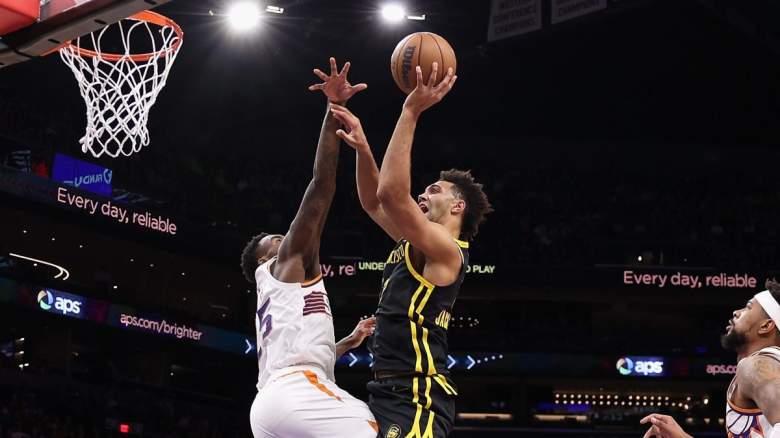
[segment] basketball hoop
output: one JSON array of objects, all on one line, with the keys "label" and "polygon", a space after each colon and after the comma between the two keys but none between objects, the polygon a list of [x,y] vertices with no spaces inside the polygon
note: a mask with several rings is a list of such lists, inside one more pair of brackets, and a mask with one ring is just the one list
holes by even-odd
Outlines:
[{"label": "basketball hoop", "polygon": [[[140,151],[142,147],[149,145],[150,140],[147,125],[149,112],[165,83],[183,41],[183,31],[172,19],[150,11],[143,11],[126,19],[89,34],[92,45],[91,49],[82,47],[81,37],[66,43],[59,50],[60,56],[73,72],[79,84],[80,92],[86,103],[87,115],[86,133],[80,140],[83,153],[89,151],[95,158],[105,154],[115,158],[121,155],[128,156]],[[131,36],[138,28],[145,29],[149,36],[151,50],[147,53],[131,53]],[[123,53],[106,53],[101,48],[102,40],[109,28],[120,36]]]}]

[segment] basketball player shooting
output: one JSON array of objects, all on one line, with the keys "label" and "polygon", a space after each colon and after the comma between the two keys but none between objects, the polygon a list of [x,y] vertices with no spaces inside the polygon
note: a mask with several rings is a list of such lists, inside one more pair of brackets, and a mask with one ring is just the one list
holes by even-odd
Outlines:
[{"label": "basketball player shooting", "polygon": [[378,430],[373,416],[365,403],[353,397],[335,385],[334,368],[336,358],[351,348],[358,346],[373,330],[373,321],[362,321],[351,335],[335,345],[333,323],[327,294],[323,283],[319,258],[320,238],[335,191],[340,141],[336,134],[339,124],[328,108],[334,104],[344,105],[349,98],[366,88],[365,84],[351,85],[346,78],[351,64],[346,63],[339,74],[335,59],[330,58],[330,76],[315,68],[314,73],[324,82],[308,87],[312,91],[321,91],[328,97],[328,106],[318,142],[313,174],[297,213],[285,235],[263,233],[252,238],[242,253],[242,269],[246,279],[257,284],[256,336],[259,365],[258,392],[249,413],[254,438],[277,437],[321,438],[341,436],[375,438]]},{"label": "basketball player shooting", "polygon": [[357,151],[356,177],[361,205],[369,215],[396,243],[385,266],[376,318],[376,330],[369,346],[374,356],[374,380],[367,385],[370,395],[369,405],[379,424],[381,437],[444,438],[452,431],[455,413],[454,398],[457,392],[447,370],[447,330],[454,303],[468,267],[468,243],[477,233],[479,226],[492,209],[485,193],[468,171],[453,170],[441,172],[440,180],[429,185],[416,201],[410,196],[411,186],[410,172],[412,143],[417,121],[423,112],[440,101],[451,89],[456,79],[451,69],[437,86],[437,66],[435,62],[428,84],[423,81],[421,69],[416,67],[417,85],[407,98],[379,171],[359,120],[346,108],[334,104],[331,111],[346,127],[336,133]]},{"label": "basketball player shooting", "polygon": [[[749,300],[744,308],[734,311],[731,319],[721,340],[723,347],[735,351],[738,357],[737,373],[727,390],[727,401],[725,423],[728,438],[780,438],[780,283],[773,281],[766,281],[767,290],[759,293]],[[650,428],[645,434],[645,438],[653,437],[666,438],[685,438],[690,437],[676,422],[671,416],[652,414],[640,420],[642,424],[651,424]]]}]

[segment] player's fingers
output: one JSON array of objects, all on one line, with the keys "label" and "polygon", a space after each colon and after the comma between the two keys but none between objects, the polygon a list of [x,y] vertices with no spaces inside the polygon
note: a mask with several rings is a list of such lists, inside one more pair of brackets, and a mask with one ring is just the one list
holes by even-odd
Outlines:
[{"label": "player's fingers", "polygon": [[354,116],[349,109],[344,106],[335,103],[331,103],[331,109],[334,110],[338,111],[347,115],[354,117]]},{"label": "player's fingers", "polygon": [[450,67],[442,80],[437,87],[440,88],[445,88],[449,86],[449,85],[452,81],[454,77],[452,69]]},{"label": "player's fingers", "polygon": [[656,414],[651,418],[651,422],[655,423],[653,424],[667,425],[671,424],[674,420],[670,417],[669,416]]},{"label": "player's fingers", "polygon": [[447,88],[447,92],[449,92],[451,90],[455,83],[457,79],[457,76],[453,76],[451,80],[448,83]]},{"label": "player's fingers", "polygon": [[307,88],[311,91],[322,90],[324,87],[324,85],[322,84],[314,84],[312,85],[311,85]]},{"label": "player's fingers", "polygon": [[656,427],[654,426],[648,429],[644,435],[643,438],[660,437],[662,436],[660,434]]},{"label": "player's fingers", "polygon": [[[346,131],[339,129],[341,130],[337,130],[336,134],[349,145],[352,146],[356,143],[355,139],[350,135],[345,132]],[[364,330],[358,329],[358,333],[362,333],[363,331]]]},{"label": "player's fingers", "polygon": [[340,122],[341,122],[342,125],[346,125],[347,123],[345,119],[344,121],[344,115],[339,113],[335,111],[331,111],[332,114],[333,112],[333,117]]},{"label": "player's fingers", "polygon": [[351,87],[354,92],[364,91],[368,87],[366,83],[360,83]]},{"label": "player's fingers", "polygon": [[421,88],[425,86],[425,85],[422,80],[422,70],[419,64],[416,68],[417,88]]},{"label": "player's fingers", "polygon": [[650,423],[653,418],[657,417],[661,416],[660,415],[656,413],[653,413],[646,416],[640,420],[640,424],[645,424]]},{"label": "player's fingers", "polygon": [[436,85],[436,80],[438,76],[438,63],[433,61],[431,74],[428,81],[427,86],[432,87]]},{"label": "player's fingers", "polygon": [[314,70],[313,68],[313,73],[321,79],[321,80],[326,81],[329,79],[328,75],[327,75],[323,72],[320,70],[315,68]]},{"label": "player's fingers", "polygon": [[345,125],[350,128],[350,133],[356,124],[354,117],[347,113],[343,111],[336,109],[332,109],[331,111],[335,118],[341,122]]},{"label": "player's fingers", "polygon": [[330,57],[329,62],[330,60],[330,67],[331,71],[330,75],[332,76],[336,76],[338,73],[338,71],[336,61],[334,57]]},{"label": "player's fingers", "polygon": [[339,73],[339,77],[344,78],[346,78],[350,68],[351,64],[350,62],[346,62],[343,67],[341,72]]}]

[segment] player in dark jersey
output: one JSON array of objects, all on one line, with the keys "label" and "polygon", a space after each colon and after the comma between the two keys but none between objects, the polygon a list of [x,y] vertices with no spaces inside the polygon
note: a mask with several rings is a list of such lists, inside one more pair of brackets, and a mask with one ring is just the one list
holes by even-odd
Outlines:
[{"label": "player in dark jersey", "polygon": [[[455,411],[454,401],[457,391],[447,372],[447,330],[453,306],[468,267],[468,246],[491,207],[481,185],[475,182],[469,171],[450,170],[442,172],[439,181],[429,185],[416,201],[410,195],[411,148],[415,127],[421,113],[440,101],[451,90],[456,78],[450,70],[439,85],[429,86],[423,81],[421,70],[417,67],[418,86],[408,95],[379,171],[358,119],[343,107],[333,106],[332,111],[345,127],[336,133],[356,150],[358,191],[362,207],[379,226],[397,242],[389,256],[383,274],[379,304],[376,314],[376,328],[370,348],[374,356],[374,380],[367,385],[370,395],[369,406],[379,423],[381,437],[444,438],[452,429]],[[438,73],[435,63],[428,83],[433,84]]]}]

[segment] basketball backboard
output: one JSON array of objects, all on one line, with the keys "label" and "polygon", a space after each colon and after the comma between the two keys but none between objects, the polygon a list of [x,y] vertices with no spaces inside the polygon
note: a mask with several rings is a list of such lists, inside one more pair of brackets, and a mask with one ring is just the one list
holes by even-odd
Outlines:
[{"label": "basketball backboard", "polygon": [[[40,8],[37,20],[32,24],[4,35],[0,28],[0,68],[49,53],[67,41],[94,31],[144,10],[150,9],[169,2],[171,0],[33,0],[37,3],[40,1]],[[0,14],[3,10],[3,5],[7,4],[9,9],[16,8],[21,2],[30,0],[0,0]]]}]

